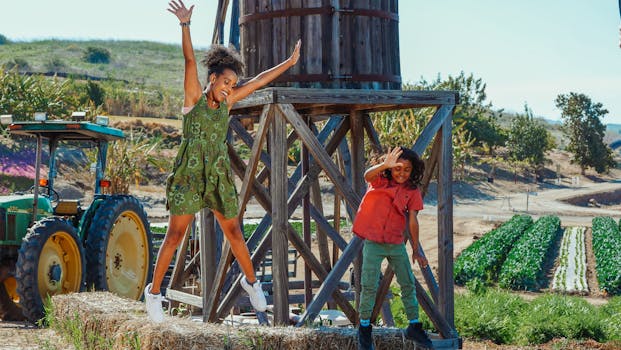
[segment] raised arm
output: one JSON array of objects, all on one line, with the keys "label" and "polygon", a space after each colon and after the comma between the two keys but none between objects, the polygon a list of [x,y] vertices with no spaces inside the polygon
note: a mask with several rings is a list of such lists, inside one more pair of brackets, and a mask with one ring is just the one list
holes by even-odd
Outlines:
[{"label": "raised arm", "polygon": [[383,162],[372,167],[366,170],[364,176],[365,181],[369,183],[376,179],[384,170],[398,166],[402,166],[403,164],[397,161],[402,153],[403,152],[399,146],[397,146],[387,153]]},{"label": "raised arm", "polygon": [[256,90],[266,85],[275,79],[291,67],[296,64],[300,56],[300,50],[301,42],[299,39],[290,57],[276,66],[262,72],[247,82],[245,84],[234,89],[228,100],[229,105],[232,105],[250,94]]},{"label": "raised arm", "polygon": [[194,5],[192,5],[188,10],[182,0],[175,1],[174,0],[169,3],[169,7],[167,10],[175,15],[179,20],[182,31],[182,49],[185,61],[184,90],[184,106],[189,107],[194,106],[202,94],[202,90],[198,76],[197,65],[190,34],[190,22]]}]

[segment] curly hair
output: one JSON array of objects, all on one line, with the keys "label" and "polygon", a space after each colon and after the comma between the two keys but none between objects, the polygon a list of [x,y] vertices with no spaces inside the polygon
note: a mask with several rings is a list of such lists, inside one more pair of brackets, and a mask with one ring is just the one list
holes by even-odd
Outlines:
[{"label": "curly hair", "polygon": [[227,68],[233,71],[239,76],[242,74],[245,67],[242,61],[240,54],[232,47],[226,47],[222,45],[212,45],[205,55],[201,62],[208,70],[208,76],[215,72],[217,75],[221,74]]},{"label": "curly hair", "polygon": [[[425,166],[424,162],[416,152],[406,147],[400,146],[402,153],[398,158],[408,160],[412,163],[412,170],[409,179],[408,183],[411,188],[417,188],[421,183],[424,174]],[[384,172],[384,176],[390,180],[392,177],[391,169],[386,169]]]}]

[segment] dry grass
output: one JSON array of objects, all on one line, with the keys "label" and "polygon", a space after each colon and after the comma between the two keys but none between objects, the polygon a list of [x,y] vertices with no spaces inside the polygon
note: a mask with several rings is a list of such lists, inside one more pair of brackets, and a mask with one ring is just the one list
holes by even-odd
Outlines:
[{"label": "dry grass", "polygon": [[[355,328],[334,328],[328,327],[316,328],[272,327],[245,325],[237,326],[196,322],[186,318],[170,317],[161,325],[149,322],[144,311],[144,303],[128,300],[106,292],[93,292],[54,296],[53,301],[53,316],[58,324],[69,322],[77,323],[81,327],[84,338],[94,338],[107,339],[112,349],[231,349],[327,349],[352,350],[357,348]],[[414,349],[413,343],[403,338],[401,331],[396,329],[375,328],[374,335],[376,349]],[[90,344],[89,339],[83,339],[84,343]]]}]

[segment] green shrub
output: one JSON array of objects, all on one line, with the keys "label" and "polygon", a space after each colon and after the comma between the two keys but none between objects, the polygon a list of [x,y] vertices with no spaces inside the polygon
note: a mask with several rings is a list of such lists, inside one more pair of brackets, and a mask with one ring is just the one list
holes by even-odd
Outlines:
[{"label": "green shrub", "polygon": [[519,319],[520,326],[516,332],[514,342],[518,344],[539,344],[547,342],[555,338],[564,338],[578,340],[591,339],[601,342],[606,341],[605,322],[599,315],[598,309],[582,298],[571,296],[564,296],[556,294],[548,294],[533,300],[524,311]]},{"label": "green shrub", "polygon": [[109,64],[111,56],[110,51],[104,48],[95,47],[89,46],[84,52],[83,56],[83,60],[90,63],[96,64],[100,63],[105,64]]},{"label": "green shrub", "polygon": [[16,69],[20,71],[26,71],[30,69],[30,65],[25,59],[21,58],[14,58],[6,63],[6,69],[11,70]]},{"label": "green shrub", "polygon": [[607,340],[621,341],[621,296],[617,296],[610,299],[607,304],[603,305],[600,310],[601,317],[603,324],[604,322],[606,336]]},{"label": "green shrub", "polygon": [[64,61],[57,57],[53,57],[44,64],[45,69],[49,72],[61,72],[65,71],[67,67]]},{"label": "green shrub", "polygon": [[513,334],[515,333],[518,326],[517,319],[521,311],[526,307],[526,303],[520,297],[501,290],[490,289],[485,292],[477,294],[471,292],[461,295],[457,294],[455,300],[455,324],[460,335],[466,337],[476,339],[487,339],[500,344],[507,343],[511,343]]},{"label": "green shrub", "polygon": [[0,45],[2,45],[9,44],[10,42],[8,38],[5,35],[1,34],[0,35]]}]

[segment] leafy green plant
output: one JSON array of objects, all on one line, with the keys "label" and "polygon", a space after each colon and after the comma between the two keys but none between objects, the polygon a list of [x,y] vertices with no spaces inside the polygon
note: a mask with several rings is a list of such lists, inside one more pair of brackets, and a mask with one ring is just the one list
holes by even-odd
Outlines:
[{"label": "leafy green plant", "polygon": [[499,285],[504,288],[508,288],[522,290],[536,290],[541,287],[544,276],[544,263],[546,259],[553,250],[554,243],[559,236],[560,228],[560,219],[555,216],[544,216],[535,222],[522,236],[515,244],[509,253],[500,271],[499,278]]},{"label": "leafy green plant", "polygon": [[600,289],[611,295],[617,295],[621,294],[621,234],[615,221],[609,217],[595,217],[592,221],[593,249],[596,260],[596,265],[597,277]]},{"label": "leafy green plant", "polygon": [[35,75],[29,76],[19,74],[16,69],[8,70],[0,69],[0,114],[10,114],[14,115],[15,120],[31,120],[34,112],[46,112],[51,118],[69,115],[69,111],[77,110],[77,104],[71,95],[68,94],[67,89],[69,82],[68,80],[48,79],[42,76]]},{"label": "leafy green plant", "polygon": [[455,262],[454,269],[454,276],[456,284],[463,284],[470,280],[477,279],[489,283],[495,281],[499,270],[516,240],[521,237],[528,227],[532,225],[533,221],[531,217],[526,215],[515,215],[512,219],[506,222],[502,225],[486,234],[463,251],[458,257]]}]

